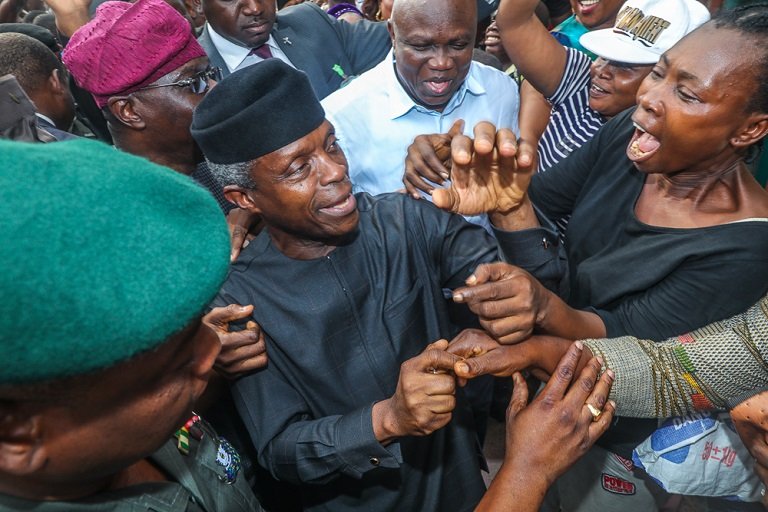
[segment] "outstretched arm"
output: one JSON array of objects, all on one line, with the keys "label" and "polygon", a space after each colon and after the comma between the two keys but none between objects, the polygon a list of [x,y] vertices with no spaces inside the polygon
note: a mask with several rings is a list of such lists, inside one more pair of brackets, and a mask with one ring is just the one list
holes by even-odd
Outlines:
[{"label": "outstretched arm", "polygon": [[[659,342],[628,336],[608,339],[585,339],[583,363],[593,355],[599,357],[616,376],[611,396],[620,404],[619,412],[622,416],[639,417],[666,417],[684,414],[698,410],[739,408],[740,402],[768,389],[768,373],[765,369],[768,359],[768,348],[759,341],[768,327],[768,296],[743,313],[700,329]],[[464,359],[455,366],[457,376],[464,379],[485,375],[507,376],[527,368],[544,381],[553,372],[557,362],[572,343],[569,339],[547,336],[535,335],[518,344],[504,346],[481,330],[465,330],[452,340],[449,350]]]},{"label": "outstretched arm", "polygon": [[566,59],[566,49],[554,39],[534,13],[538,0],[501,0],[496,20],[504,48],[511,61],[534,88],[546,96],[554,94],[564,74]]}]

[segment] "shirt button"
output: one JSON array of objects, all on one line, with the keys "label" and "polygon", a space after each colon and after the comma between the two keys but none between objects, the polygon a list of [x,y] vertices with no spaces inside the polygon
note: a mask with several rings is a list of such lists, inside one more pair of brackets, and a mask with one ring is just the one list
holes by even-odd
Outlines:
[{"label": "shirt button", "polygon": [[375,466],[379,466],[380,462],[379,458],[375,457],[370,457],[369,461],[371,465]]},{"label": "shirt button", "polygon": [[546,239],[548,238],[544,238],[543,237],[541,245],[545,250],[549,248],[550,246],[550,242]]}]

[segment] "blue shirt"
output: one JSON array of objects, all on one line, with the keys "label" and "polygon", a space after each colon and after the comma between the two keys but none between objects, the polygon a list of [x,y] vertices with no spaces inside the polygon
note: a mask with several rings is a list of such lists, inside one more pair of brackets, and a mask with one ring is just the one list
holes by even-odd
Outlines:
[{"label": "blue shirt", "polygon": [[327,118],[335,127],[339,143],[347,156],[352,183],[356,192],[364,191],[373,195],[402,189],[406,150],[415,137],[422,134],[446,133],[457,119],[465,119],[464,134],[471,136],[474,125],[481,121],[490,121],[497,127],[509,128],[518,133],[519,94],[517,84],[503,72],[473,61],[466,78],[441,113],[416,104],[400,84],[395,74],[393,53],[382,62],[356,79],[347,86],[326,97],[322,102]]}]

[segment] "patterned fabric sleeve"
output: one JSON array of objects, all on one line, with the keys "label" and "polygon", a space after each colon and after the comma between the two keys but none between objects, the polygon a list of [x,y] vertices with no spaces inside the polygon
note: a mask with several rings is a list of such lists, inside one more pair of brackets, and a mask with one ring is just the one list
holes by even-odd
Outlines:
[{"label": "patterned fabric sleeve", "polygon": [[638,417],[666,417],[680,415],[696,410],[730,409],[745,399],[768,389],[768,295],[747,311],[734,317],[659,343],[627,336],[611,339],[585,340],[585,344],[594,354],[603,358],[606,368],[610,368],[617,374],[610,396],[617,402],[618,415]]}]

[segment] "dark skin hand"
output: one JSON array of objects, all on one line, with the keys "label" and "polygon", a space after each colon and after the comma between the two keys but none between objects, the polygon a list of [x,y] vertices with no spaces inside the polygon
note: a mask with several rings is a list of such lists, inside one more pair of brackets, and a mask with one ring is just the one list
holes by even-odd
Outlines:
[{"label": "dark skin hand", "polygon": [[[454,367],[456,375],[461,379],[469,379],[488,374],[500,377],[507,377],[518,371],[529,370],[542,381],[547,381],[555,370],[562,357],[567,353],[573,342],[567,339],[549,336],[533,336],[523,342],[512,345],[501,344],[484,331],[477,329],[468,329],[463,331],[452,340],[448,351],[462,358]],[[581,370],[593,356],[589,348],[583,346],[581,350],[582,356],[576,370]],[[612,376],[614,372],[607,370]]]},{"label": "dark skin hand", "polygon": [[447,134],[420,135],[415,138],[412,144],[408,147],[403,182],[407,193],[415,199],[420,199],[419,191],[431,194],[435,187],[428,182],[440,185],[450,178],[451,154],[451,141],[453,137],[462,133],[464,125],[463,119],[455,121]]},{"label": "dark skin hand", "polygon": [[240,254],[241,250],[248,246],[249,242],[258,234],[262,227],[260,216],[247,210],[240,208],[233,208],[227,215],[227,223],[229,228],[231,240],[231,248],[230,261],[234,262]]},{"label": "dark skin hand", "polygon": [[[768,392],[763,392],[742,402],[731,410],[730,415],[741,440],[755,459],[755,470],[764,486],[768,486]],[[763,496],[762,503],[764,507],[768,509],[768,497]]]},{"label": "dark skin hand", "polygon": [[467,286],[453,290],[453,301],[461,303],[467,303],[470,309],[479,316],[481,325],[503,344],[520,342],[530,336],[535,327],[541,333],[572,339],[601,338],[605,336],[605,326],[601,318],[595,313],[571,308],[555,294],[548,290],[535,278],[520,268],[503,262],[481,264],[465,282]]},{"label": "dark skin hand", "polygon": [[383,444],[387,444],[397,438],[407,436],[425,436],[445,426],[451,419],[455,403],[456,379],[452,372],[454,365],[460,358],[445,351],[449,343],[445,340],[438,340],[430,345],[420,354],[402,363],[398,380],[397,388],[393,396],[374,405],[372,413],[372,421],[376,438]]},{"label": "dark skin hand", "polygon": [[90,19],[89,10],[92,0],[46,0],[46,3],[51,9],[55,15],[57,27],[61,33],[70,38],[78,28],[86,24]]},{"label": "dark skin hand", "polygon": [[[615,404],[607,399],[613,380],[607,372],[598,378],[601,362],[595,358],[590,358],[580,373],[577,369],[583,356],[581,343],[575,342],[567,351],[554,370],[551,378],[541,393],[527,407],[528,391],[521,373],[513,373],[514,387],[512,399],[507,411],[505,459],[499,472],[478,506],[476,511],[514,510],[518,512],[538,512],[547,489],[560,475],[588,450],[610,425],[615,411]],[[598,418],[594,418],[587,403],[602,411]]]},{"label": "dark skin hand", "polygon": [[516,343],[526,339],[533,333],[534,327],[544,321],[544,316],[551,293],[526,271],[503,262],[480,265],[466,281],[467,286],[453,290],[453,300],[458,303],[466,303],[472,312],[478,316],[482,327],[503,344]]},{"label": "dark skin hand", "polygon": [[253,311],[253,305],[243,306],[236,304],[232,304],[226,307],[216,307],[203,317],[203,322],[212,328],[217,334],[221,343],[221,350],[214,365],[214,369],[225,378],[232,379],[263,368],[268,363],[264,334],[256,322],[248,321],[245,330],[232,332],[229,331],[229,323],[249,317]]},{"label": "dark skin hand", "polygon": [[[512,197],[527,190],[527,184],[523,184],[521,180],[529,180],[533,172],[537,147],[531,142],[522,140],[518,142],[512,130],[503,129],[496,133],[495,127],[489,123],[479,123],[474,129],[474,140],[462,135],[464,120],[456,120],[447,134],[428,134],[417,136],[407,150],[403,181],[407,192],[416,199],[420,198],[419,190],[432,195],[436,188],[427,181],[440,185],[450,178],[456,167],[464,173],[456,177],[465,182],[480,179],[493,186],[505,186],[511,183],[517,189]],[[493,166],[485,176],[467,174],[467,165],[478,163]],[[468,216],[474,213],[466,213],[466,206],[460,206],[455,202],[458,197],[448,197],[445,208]],[[498,175],[500,165],[503,172]],[[454,147],[454,139],[458,139]],[[510,172],[517,168],[517,172]]]}]

